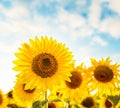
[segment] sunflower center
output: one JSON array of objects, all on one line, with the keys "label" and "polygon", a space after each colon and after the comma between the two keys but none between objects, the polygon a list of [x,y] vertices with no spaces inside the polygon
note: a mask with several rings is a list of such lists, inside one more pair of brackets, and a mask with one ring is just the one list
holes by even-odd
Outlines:
[{"label": "sunflower center", "polygon": [[51,64],[50,60],[48,58],[44,58],[46,59],[43,59],[42,63],[45,67],[49,67]]},{"label": "sunflower center", "polygon": [[7,95],[9,99],[10,98],[13,98],[12,91],[9,91]]},{"label": "sunflower center", "polygon": [[106,66],[98,66],[94,71],[94,75],[95,79],[101,82],[108,82],[112,80],[113,78],[113,71],[109,68]]},{"label": "sunflower center", "polygon": [[23,90],[27,93],[33,93],[35,91],[35,87],[34,89],[26,89],[25,91],[25,84],[23,84]]},{"label": "sunflower center", "polygon": [[20,108],[15,104],[8,104],[7,106],[10,108]]},{"label": "sunflower center", "polygon": [[53,103],[48,103],[48,108],[56,108],[55,104]]},{"label": "sunflower center", "polygon": [[63,95],[59,92],[56,92],[56,96],[61,97]]},{"label": "sunflower center", "polygon": [[106,108],[111,108],[112,107],[112,103],[107,99],[106,98],[105,103]]},{"label": "sunflower center", "polygon": [[83,100],[81,104],[85,107],[89,108],[93,106],[94,106],[94,101],[92,97],[87,97],[87,98]]},{"label": "sunflower center", "polygon": [[0,94],[0,106],[2,104],[3,100],[2,94]]},{"label": "sunflower center", "polygon": [[66,81],[66,85],[72,89],[75,89],[79,87],[82,82],[82,78],[80,74],[77,72],[75,71],[71,73],[72,75],[70,78],[71,82]]},{"label": "sunflower center", "polygon": [[58,66],[57,60],[56,60],[54,56],[48,53],[44,53],[40,54],[36,56],[33,58],[32,67],[33,72],[36,72],[34,73],[43,78],[45,78],[50,77],[54,75],[56,73]]}]

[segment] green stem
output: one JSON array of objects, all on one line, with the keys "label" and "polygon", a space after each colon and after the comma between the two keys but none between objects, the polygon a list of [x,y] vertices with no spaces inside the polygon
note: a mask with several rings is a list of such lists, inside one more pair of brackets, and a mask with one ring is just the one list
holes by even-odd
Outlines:
[{"label": "green stem", "polygon": [[46,100],[45,108],[48,108],[48,104],[47,93],[47,89],[45,92],[45,102]]},{"label": "green stem", "polygon": [[70,108],[70,101],[68,99],[66,102],[66,108]]}]

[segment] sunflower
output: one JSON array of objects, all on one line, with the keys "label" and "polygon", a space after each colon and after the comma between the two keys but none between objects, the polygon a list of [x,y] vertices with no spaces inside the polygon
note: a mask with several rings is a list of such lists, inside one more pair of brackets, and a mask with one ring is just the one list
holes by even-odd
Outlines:
[{"label": "sunflower", "polygon": [[1,89],[0,92],[0,108],[5,108],[6,104],[5,96],[2,91]]},{"label": "sunflower", "polygon": [[13,96],[13,90],[11,90],[5,94],[6,100],[8,104],[11,103],[15,102],[14,101]]},{"label": "sunflower", "polygon": [[112,102],[109,98],[105,97],[102,96],[102,98],[101,96],[99,102],[100,108],[114,108],[114,106]]},{"label": "sunflower", "polygon": [[5,105],[10,107],[11,106],[12,108],[11,104],[12,106],[15,102],[16,103],[13,97],[13,90],[8,91],[5,95],[6,103],[8,105]]},{"label": "sunflower", "polygon": [[115,64],[111,64],[111,61],[109,57],[105,59],[103,57],[101,60],[97,61],[96,60],[92,58],[91,61],[92,65],[89,69],[89,80],[90,78],[89,83],[91,84],[91,88],[94,90],[96,89],[98,90],[97,94],[103,95],[102,94],[110,95],[115,92],[113,91],[118,88],[118,86],[119,82],[120,82],[118,78],[119,74],[119,67],[120,65],[116,63]]},{"label": "sunflower", "polygon": [[9,108],[20,108],[22,106],[18,106],[16,103],[15,99],[13,97],[13,90],[11,90],[5,94],[6,106]]},{"label": "sunflower", "polygon": [[64,99],[69,99],[67,100],[72,102],[71,103],[77,102],[85,96],[89,94],[88,85],[87,87],[86,78],[86,70],[87,72],[86,66],[85,68],[83,63],[78,66],[76,67],[73,67],[73,70],[71,72],[72,76],[70,78],[71,82],[65,81],[62,86],[60,90],[61,95],[62,93],[61,97]]},{"label": "sunflower", "polygon": [[62,97],[61,99],[62,95],[59,90],[58,92],[55,87],[55,89],[49,92],[51,93],[48,95],[48,100],[51,101],[62,101]]},{"label": "sunflower", "polygon": [[25,86],[26,84],[22,82],[18,79],[17,80],[17,81],[14,87],[13,94],[13,96],[15,100],[17,105],[24,107],[31,107],[33,102],[42,98],[42,94],[40,90],[40,89],[37,88],[37,87],[33,89],[25,89]]},{"label": "sunflower", "polygon": [[48,104],[48,108],[64,108],[64,104],[61,102],[49,102]]},{"label": "sunflower", "polygon": [[70,81],[69,76],[71,76],[70,72],[72,63],[73,62],[72,58],[73,58],[72,52],[69,51],[69,50],[64,43],[63,45],[60,41],[59,43],[51,37],[49,39],[47,36],[39,38],[36,36],[33,40],[31,39],[30,38],[29,43],[23,43],[21,48],[19,48],[19,52],[15,53],[15,56],[18,58],[12,62],[16,65],[12,68],[16,71],[17,71],[21,72],[19,76],[21,76],[21,80],[26,83],[26,89],[29,88],[34,88],[36,85],[45,91],[48,89],[52,89],[56,85],[60,84],[62,80],[63,81],[65,80]]},{"label": "sunflower", "polygon": [[99,108],[99,106],[98,101],[96,96],[89,95],[85,97],[83,98],[85,99],[82,99],[80,104],[82,108]]}]

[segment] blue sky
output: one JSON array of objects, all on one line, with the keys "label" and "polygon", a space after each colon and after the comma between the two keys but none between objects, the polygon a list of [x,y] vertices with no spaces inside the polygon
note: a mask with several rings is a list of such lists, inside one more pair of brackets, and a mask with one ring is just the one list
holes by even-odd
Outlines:
[{"label": "blue sky", "polygon": [[113,62],[120,62],[120,8],[119,3],[120,5],[120,0],[0,0],[0,65],[1,69],[0,76],[1,81],[0,82],[0,87],[3,91],[7,91],[13,86],[15,78],[15,73],[12,69],[13,65],[12,62],[15,58],[14,53],[17,52],[17,48],[24,42],[28,42],[28,38],[34,38],[34,36],[45,36],[43,35],[51,36],[59,41],[64,42],[68,48],[72,51],[77,64],[84,62],[87,66],[90,65],[90,58],[92,57],[98,59],[102,57],[110,57]]}]

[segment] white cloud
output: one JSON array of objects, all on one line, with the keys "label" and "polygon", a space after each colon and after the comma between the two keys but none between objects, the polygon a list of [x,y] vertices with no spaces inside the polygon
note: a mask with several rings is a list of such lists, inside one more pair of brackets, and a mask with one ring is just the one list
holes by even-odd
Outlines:
[{"label": "white cloud", "polygon": [[[117,15],[113,17],[109,17],[103,20],[100,20],[100,15],[102,14],[101,11],[102,6],[101,8],[101,3],[105,2],[109,2],[106,0],[104,0],[100,1],[97,0],[93,1],[91,6],[90,7],[89,20],[88,18],[89,24],[93,29],[94,29],[99,32],[107,33],[111,36],[115,38],[120,38],[120,33],[119,29],[120,25],[120,18],[119,18],[120,16],[117,16]],[[120,10],[120,6],[119,5],[120,1],[119,0],[113,1],[115,0],[111,0],[110,3],[110,8],[117,12]]]},{"label": "white cloud", "polygon": [[12,30],[11,29],[11,25],[10,24],[6,22],[6,23],[2,21],[0,21],[0,30],[1,36],[5,35],[9,35],[9,34]]},{"label": "white cloud", "polygon": [[7,53],[14,52],[16,49],[16,44],[15,43],[7,44],[5,43],[7,42],[1,42],[0,45],[0,51],[4,52],[2,53]]},{"label": "white cloud", "polygon": [[[106,1],[107,0],[103,0],[101,1],[95,0],[90,7],[89,16],[89,17],[88,21],[78,14],[69,13],[69,12],[64,10],[62,6],[58,7],[58,13],[57,17],[53,18],[45,18],[39,15],[31,16],[31,13],[29,9],[26,5],[22,5],[22,2],[19,6],[18,3],[19,2],[13,2],[13,7],[9,9],[7,9],[1,5],[0,7],[1,13],[2,11],[5,15],[7,19],[6,21],[0,21],[0,29],[1,35],[11,35],[16,34],[20,36],[25,36],[29,34],[40,34],[38,33],[44,34],[48,34],[53,33],[53,29],[54,31],[55,29],[57,34],[58,32],[59,34],[62,30],[63,35],[69,34],[73,39],[77,39],[79,37],[87,37],[91,36],[94,32],[93,29],[97,30],[101,32],[105,32],[110,34],[111,35],[116,38],[119,38],[120,36],[119,27],[118,27],[120,24],[120,20],[115,18],[107,19],[101,22],[99,18],[101,13],[101,9],[100,5],[101,3]],[[38,0],[36,0],[31,6],[35,8],[34,6],[40,3]],[[85,2],[80,2],[76,1],[77,4],[85,4]],[[113,10],[114,5],[117,5],[116,2],[115,2],[112,8]],[[32,17],[33,21],[33,22],[29,19]],[[111,0],[110,3],[111,5],[113,1]],[[50,1],[48,4],[53,1]],[[56,2],[60,2],[59,0]],[[117,4],[119,1],[117,0]],[[57,31],[56,29],[56,25],[57,27]],[[116,11],[118,9],[117,7]],[[43,3],[45,2],[40,2]]]},{"label": "white cloud", "polygon": [[110,57],[112,61],[112,62],[116,63],[116,62],[120,64],[120,53],[116,53],[110,56]]},{"label": "white cloud", "polygon": [[110,1],[109,5],[111,9],[118,13],[120,16],[120,0],[108,0]]},{"label": "white cloud", "polygon": [[84,38],[88,37],[93,36],[91,35],[95,32],[94,31],[89,25],[86,24],[82,26],[78,31],[79,37],[86,37]]},{"label": "white cloud", "polygon": [[[1,19],[0,24],[0,31],[2,36],[6,36],[8,37],[17,35],[15,36],[18,37],[22,37],[20,40],[27,37],[26,36],[41,34],[51,34],[55,33],[59,34],[63,33],[63,35],[68,34],[75,36],[82,33],[79,33],[79,28],[83,26],[85,23],[85,19],[80,16],[77,14],[72,14],[68,12],[63,9],[60,9],[58,13],[57,17],[53,18],[46,18],[40,15],[34,13],[32,13],[36,15],[35,16],[31,16],[31,14],[27,7],[26,7],[23,5],[22,7],[20,3],[19,7],[18,5],[16,5],[9,9],[7,9],[1,6],[0,8],[6,17],[4,23]],[[82,28],[81,31],[84,31]],[[57,30],[56,28],[57,25]],[[30,18],[31,17],[33,18]]]},{"label": "white cloud", "polygon": [[118,18],[108,18],[104,20],[101,22],[101,24],[99,28],[100,32],[104,32],[109,34],[113,37],[116,38],[120,38],[120,28],[119,30],[120,26],[120,19]]},{"label": "white cloud", "polygon": [[77,6],[80,7],[85,6],[87,2],[87,0],[83,0],[79,1],[81,0],[77,0],[75,1]]},{"label": "white cloud", "polygon": [[60,10],[56,19],[56,24],[57,22],[58,27],[62,33],[65,33],[69,35],[72,39],[76,40],[77,38],[81,38],[90,37],[93,33],[93,29],[86,23],[86,19],[85,19],[81,16],[79,14],[71,13],[68,12],[63,9],[60,9]]},{"label": "white cloud", "polygon": [[28,29],[27,31],[27,28],[31,27],[27,25],[29,21],[29,17],[30,19],[29,14],[30,14],[26,7],[20,5],[16,5],[12,7],[13,8],[8,9],[2,6],[0,6],[0,9],[2,13],[3,13],[5,18],[3,22],[3,20],[0,20],[0,30],[1,36],[9,36],[9,37],[13,36],[13,34],[17,35],[21,33],[27,33],[25,32],[30,30]]},{"label": "white cloud", "polygon": [[[16,78],[17,73],[13,72],[13,71],[9,70],[9,68],[7,66],[4,65],[4,67],[7,67],[7,69],[4,69],[4,70],[1,68],[0,79],[1,81],[0,81],[0,88],[4,93],[7,92],[12,89],[14,85],[14,82]],[[10,65],[10,64],[6,64],[6,65]],[[1,65],[1,63],[0,63],[1,66],[3,66],[3,65]],[[2,61],[1,61],[2,62]]]},{"label": "white cloud", "polygon": [[65,25],[65,26],[73,29],[78,28],[84,25],[85,23],[85,19],[81,17],[81,16],[77,14],[71,13],[68,12],[63,9],[59,9],[59,10],[56,20],[57,18],[57,23],[61,25]]},{"label": "white cloud", "polygon": [[77,66],[83,62],[86,66],[90,66],[91,65],[90,58],[92,57],[91,48],[90,46],[84,46],[80,48],[79,48],[74,57],[76,61],[76,64]]},{"label": "white cloud", "polygon": [[99,29],[97,28],[99,28],[100,20],[99,20],[101,12],[100,2],[98,0],[94,0],[93,2],[92,0],[92,3],[90,7],[89,16],[88,15],[89,19],[88,20],[91,27]]},{"label": "white cloud", "polygon": [[98,36],[94,36],[96,37],[93,37],[90,44],[92,45],[96,45],[97,44],[101,46],[107,46],[109,44],[107,42]]},{"label": "white cloud", "polygon": [[13,55],[11,54],[13,53],[8,52],[4,53],[2,50],[2,52],[4,55],[1,54],[0,59],[0,65],[1,67],[0,72],[1,70],[0,75],[0,81],[1,79],[0,84],[0,88],[3,92],[7,92],[12,89],[13,85],[14,87],[14,82],[16,78],[15,76],[17,75],[17,72],[14,72],[12,69],[13,65],[12,62],[14,59]]},{"label": "white cloud", "polygon": [[0,8],[1,12],[4,13],[5,16],[11,20],[16,20],[17,21],[19,19],[23,19],[29,16],[29,13],[27,8],[23,5],[13,5],[13,7],[11,8],[6,8],[1,5]]}]

